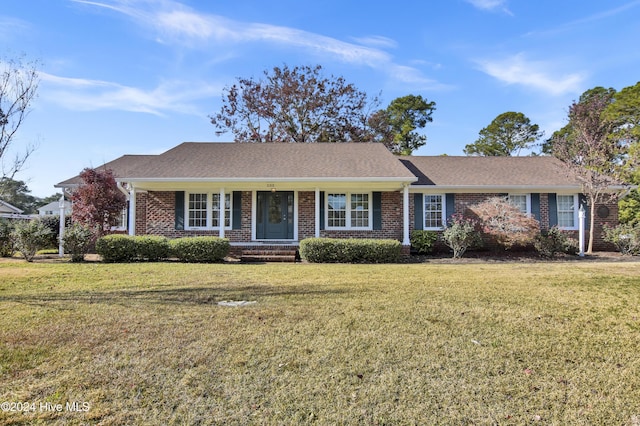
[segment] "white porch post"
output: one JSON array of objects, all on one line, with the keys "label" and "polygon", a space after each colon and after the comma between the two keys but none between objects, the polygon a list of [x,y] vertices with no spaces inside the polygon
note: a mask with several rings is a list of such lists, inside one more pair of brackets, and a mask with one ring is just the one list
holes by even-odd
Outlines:
[{"label": "white porch post", "polygon": [[59,257],[64,257],[64,250],[63,241],[65,229],[65,205],[64,194],[60,197],[59,204],[60,213],[59,232]]},{"label": "white porch post", "polygon": [[220,224],[219,233],[219,237],[224,239],[225,235],[225,192],[224,188],[220,188],[219,201],[219,226]]},{"label": "white porch post", "polygon": [[583,258],[585,254],[584,250],[585,242],[585,215],[586,217],[584,206],[580,205],[578,214],[579,218],[579,256]]},{"label": "white porch post", "polygon": [[318,238],[320,237],[320,214],[321,210],[320,201],[320,189],[316,187],[315,192],[315,237]]},{"label": "white porch post", "polygon": [[410,245],[409,226],[409,188],[408,184],[405,184],[403,190],[403,240],[402,245]]},{"label": "white porch post", "polygon": [[136,235],[136,225],[135,227],[136,221],[136,194],[134,186],[130,183],[129,198],[129,203],[128,226],[128,233],[131,237]]}]

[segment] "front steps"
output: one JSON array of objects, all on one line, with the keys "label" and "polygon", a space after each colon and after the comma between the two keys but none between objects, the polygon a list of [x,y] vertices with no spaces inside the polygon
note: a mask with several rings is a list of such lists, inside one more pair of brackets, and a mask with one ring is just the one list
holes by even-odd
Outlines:
[{"label": "front steps", "polygon": [[290,245],[257,245],[255,246],[251,246],[233,247],[235,253],[239,258],[241,262],[295,262],[300,260],[298,250],[298,246]]}]

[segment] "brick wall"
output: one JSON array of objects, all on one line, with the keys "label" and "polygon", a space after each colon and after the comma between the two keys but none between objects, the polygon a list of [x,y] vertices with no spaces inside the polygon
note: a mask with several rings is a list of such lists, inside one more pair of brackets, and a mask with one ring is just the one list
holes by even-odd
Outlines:
[{"label": "brick wall", "polygon": [[[218,230],[197,231],[175,230],[175,193],[171,191],[150,191],[137,194],[136,205],[136,235],[161,235],[171,238],[190,236],[219,236]],[[320,235],[324,237],[339,238],[388,238],[402,241],[403,231],[402,192],[382,192],[382,229],[369,231],[353,231],[321,230]],[[298,236],[300,240],[315,236],[315,191],[300,191],[298,195]],[[242,206],[241,229],[225,230],[225,236],[232,242],[251,242],[251,213],[252,191],[242,191]],[[596,212],[594,250],[610,250],[614,248],[602,240],[602,228],[605,223],[613,226],[617,225],[618,207],[616,201],[605,204],[609,211],[607,217],[600,217]],[[455,195],[455,213],[464,213],[467,207],[491,197],[499,195],[494,193],[478,194],[461,193]],[[541,229],[548,229],[549,217],[549,206],[547,193],[540,193]],[[414,203],[411,195],[409,206],[410,230],[414,230]],[[577,231],[568,231],[569,235],[577,239]]]},{"label": "brick wall", "polygon": [[[175,230],[175,191],[150,191],[146,193],[138,193],[136,201],[136,235],[160,235],[172,238],[191,236],[219,236],[219,230]],[[251,191],[242,192],[242,216],[241,229],[225,230],[225,235],[231,242],[242,241],[250,241],[251,231]]]},{"label": "brick wall", "polygon": [[298,236],[299,240],[316,236],[315,235],[315,191],[300,191],[298,194]]},{"label": "brick wall", "polygon": [[[602,205],[608,208],[608,215],[605,217],[599,217],[597,211],[601,205],[596,205],[596,210],[594,232],[594,250],[615,250],[614,246],[603,241],[602,236],[604,225],[617,226],[618,222],[618,206],[616,201],[608,203]],[[463,214],[469,206],[483,201],[489,198],[497,196],[502,196],[505,194],[491,193],[460,193],[455,195],[454,201],[455,209],[454,214]],[[547,193],[540,193],[540,226],[543,231],[549,229],[549,198]],[[414,230],[414,206],[413,197],[410,198],[410,230]],[[564,231],[571,238],[578,239],[578,231]],[[585,222],[586,232],[585,249],[588,241],[589,223]],[[452,212],[447,212],[448,216]]]},{"label": "brick wall", "polygon": [[403,233],[402,193],[398,192],[381,192],[382,229],[378,230],[365,231],[353,230],[346,231],[338,230],[321,230],[320,237],[337,238],[367,238],[394,239],[402,241]]}]

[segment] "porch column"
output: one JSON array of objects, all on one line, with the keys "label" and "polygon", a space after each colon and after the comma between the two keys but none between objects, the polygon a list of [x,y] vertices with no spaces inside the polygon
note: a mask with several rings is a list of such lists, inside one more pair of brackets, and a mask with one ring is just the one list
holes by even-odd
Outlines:
[{"label": "porch column", "polygon": [[128,232],[130,236],[135,236],[136,210],[136,193],[133,184],[130,184],[129,197],[129,203],[128,226]]},{"label": "porch column", "polygon": [[315,237],[318,238],[320,237],[320,214],[321,210],[320,201],[320,189],[316,187],[315,192]]},{"label": "porch column", "polygon": [[409,188],[408,184],[405,184],[403,190],[403,240],[402,245],[410,245],[409,226]]},{"label": "porch column", "polygon": [[59,257],[64,257],[64,243],[65,223],[66,219],[65,214],[65,207],[64,192],[59,201],[59,212],[60,216],[59,223]]},{"label": "porch column", "polygon": [[219,226],[220,224],[219,233],[219,237],[224,239],[225,235],[225,192],[224,188],[220,188],[219,201]]}]

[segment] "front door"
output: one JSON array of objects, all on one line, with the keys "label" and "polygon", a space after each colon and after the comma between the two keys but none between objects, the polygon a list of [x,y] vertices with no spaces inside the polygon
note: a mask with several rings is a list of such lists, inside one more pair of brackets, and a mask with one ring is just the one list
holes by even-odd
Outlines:
[{"label": "front door", "polygon": [[293,239],[294,199],[294,193],[291,191],[278,191],[274,192],[260,191],[257,194],[256,221],[256,239],[267,239],[280,240]]}]

